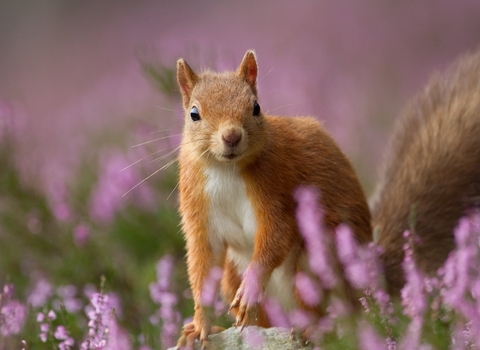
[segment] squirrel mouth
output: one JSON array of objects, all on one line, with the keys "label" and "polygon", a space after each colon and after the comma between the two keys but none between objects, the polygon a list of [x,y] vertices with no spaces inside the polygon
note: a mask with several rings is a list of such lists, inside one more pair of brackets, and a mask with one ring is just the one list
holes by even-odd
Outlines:
[{"label": "squirrel mouth", "polygon": [[229,160],[231,160],[237,157],[237,155],[232,153],[233,154],[223,154],[222,157],[225,158]]}]

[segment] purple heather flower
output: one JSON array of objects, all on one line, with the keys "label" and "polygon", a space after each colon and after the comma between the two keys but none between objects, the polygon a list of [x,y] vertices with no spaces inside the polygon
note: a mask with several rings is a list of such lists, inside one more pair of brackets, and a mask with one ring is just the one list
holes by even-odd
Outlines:
[{"label": "purple heather flower", "polygon": [[37,315],[36,321],[39,322],[39,323],[44,321],[45,319],[45,314],[43,312],[39,312]]},{"label": "purple heather flower", "polygon": [[[40,334],[39,336],[42,342],[46,342],[48,338],[48,333],[50,330],[50,324],[48,323],[40,323]],[[40,318],[37,316],[37,322],[43,322],[44,318],[45,320],[45,316],[43,313],[43,318],[41,316]],[[38,319],[43,319],[42,320],[43,321],[38,321]]]},{"label": "purple heather flower", "polygon": [[264,302],[265,311],[270,322],[272,326],[277,327],[290,328],[290,323],[288,318],[279,302],[271,298],[267,298]]},{"label": "purple heather flower", "polygon": [[328,311],[330,317],[334,319],[344,316],[348,315],[351,311],[351,305],[345,300],[341,299],[335,296],[330,299],[330,303],[327,307],[327,313]]},{"label": "purple heather flower", "polygon": [[174,259],[172,255],[167,255],[162,257],[157,264],[156,268],[157,274],[157,284],[158,288],[162,290],[166,290],[169,288],[171,281],[174,265]]},{"label": "purple heather flower", "polygon": [[71,348],[74,344],[75,343],[73,338],[71,337],[70,336],[68,330],[63,326],[61,325],[57,327],[55,331],[54,336],[57,340],[61,340],[61,341],[58,345],[59,350],[70,350]]},{"label": "purple heather flower", "polygon": [[[173,257],[168,255],[161,259],[157,265],[157,283],[150,283],[150,294],[153,301],[160,305],[160,309],[155,314],[150,317],[150,322],[153,324],[158,324],[161,320],[162,324],[162,334],[161,332],[162,345],[167,348],[173,346],[180,331],[181,315],[175,308],[178,302],[178,297],[172,290],[172,285],[171,280],[173,269]],[[214,275],[212,278],[216,278]]]},{"label": "purple heather flower", "polygon": [[15,286],[11,283],[9,284],[5,284],[3,288],[3,298],[9,299],[13,298],[13,297],[15,293]]},{"label": "purple heather flower", "polygon": [[405,274],[406,282],[405,286],[401,289],[402,304],[404,307],[404,313],[409,316],[414,320],[422,319],[427,306],[426,297],[424,293],[424,277],[416,265],[413,255],[413,246],[412,248],[413,237],[409,231],[405,231],[404,236],[407,240],[407,242],[404,246],[405,255],[403,263],[403,267]]},{"label": "purple heather flower", "polygon": [[313,272],[317,274],[326,288],[334,288],[337,283],[337,277],[332,267],[333,265],[329,245],[329,239],[322,226],[323,216],[323,212],[318,203],[320,194],[317,189],[306,187],[300,187],[296,189],[294,196],[297,202],[297,209],[296,214],[300,232],[304,238],[310,266]]},{"label": "purple heather flower", "polygon": [[[57,176],[54,178],[49,178],[46,186],[49,193],[49,203],[53,213],[58,221],[68,221],[73,218],[73,214],[72,209],[68,203],[69,194],[68,187],[67,183],[65,178],[59,179],[58,177],[65,176],[65,170],[63,167],[50,164],[49,167],[50,167],[49,171]],[[61,176],[57,175],[61,174]]]},{"label": "purple heather flower", "polygon": [[421,345],[421,338],[423,323],[423,319],[419,317],[414,317],[410,323],[407,330],[402,339],[399,345],[399,349],[404,350],[419,349]]},{"label": "purple heather flower", "polygon": [[381,338],[377,333],[373,327],[369,324],[367,322],[363,321],[360,325],[358,330],[358,334],[360,349],[367,350],[385,350],[385,341],[381,339]]},{"label": "purple heather flower", "polygon": [[386,350],[395,350],[397,349],[397,345],[395,340],[394,340],[389,337],[387,337],[386,340]]},{"label": "purple heather flower", "polygon": [[366,312],[369,313],[371,310],[367,299],[365,298],[367,297],[361,297],[359,300],[361,303]]},{"label": "purple heather flower", "polygon": [[56,313],[52,310],[50,310],[47,315],[48,319],[51,321],[55,320],[57,318]]},{"label": "purple heather flower", "polygon": [[108,223],[113,219],[117,212],[123,209],[127,203],[127,199],[133,198],[135,203],[142,207],[148,208],[152,206],[155,201],[155,197],[150,187],[144,182],[131,193],[128,198],[122,196],[128,191],[141,182],[144,177],[133,167],[128,167],[131,163],[126,157],[126,155],[117,150],[108,150],[102,156],[100,161],[101,167],[99,178],[97,185],[93,192],[90,212],[92,217],[98,221]]},{"label": "purple heather flower", "polygon": [[152,348],[146,345],[141,345],[139,349],[140,350],[152,350]]},{"label": "purple heather flower", "polygon": [[333,331],[335,327],[335,323],[333,319],[329,316],[327,316],[321,318],[318,323],[318,330],[322,333],[326,333],[331,332]]},{"label": "purple heather flower", "polygon": [[344,267],[345,276],[352,286],[358,289],[365,291],[374,296],[383,311],[389,303],[389,299],[387,293],[381,288],[381,270],[379,260],[379,248],[373,244],[361,245],[356,242],[354,234],[351,228],[347,225],[341,224],[336,228],[336,235],[338,255]]},{"label": "purple heather flower", "polygon": [[451,350],[457,350],[474,349],[473,345],[470,330],[467,328],[470,323],[465,324],[465,323],[458,320],[455,325],[455,328],[452,333],[452,345]]},{"label": "purple heather flower", "polygon": [[75,286],[71,285],[62,286],[58,287],[56,291],[59,298],[54,299],[53,302],[54,309],[58,311],[61,307],[63,305],[68,312],[74,314],[79,312],[83,307],[84,303],[80,298],[76,298],[77,290]]},{"label": "purple heather flower", "polygon": [[458,224],[454,232],[457,247],[463,247],[467,245],[468,245],[471,231],[470,228],[470,221],[468,217],[464,217],[460,219]]},{"label": "purple heather flower", "polygon": [[50,324],[48,323],[43,323],[40,325],[40,329],[42,333],[47,333],[50,329]]},{"label": "purple heather flower", "polygon": [[48,334],[44,332],[41,332],[40,335],[40,340],[45,343],[46,342],[48,338]]},{"label": "purple heather flower", "polygon": [[223,269],[217,266],[216,266],[211,269],[210,273],[205,282],[202,290],[201,297],[201,301],[204,306],[214,306],[214,304],[218,295],[219,284],[223,274]]},{"label": "purple heather flower", "polygon": [[131,350],[132,348],[129,336],[118,324],[114,315],[111,315],[110,319],[108,323],[108,331],[109,329],[108,341],[103,350]]},{"label": "purple heather flower", "polygon": [[59,350],[70,350],[71,348],[75,343],[74,339],[70,337],[68,337],[68,338],[59,343],[58,346]]},{"label": "purple heather flower", "polygon": [[7,300],[0,308],[0,333],[4,336],[9,336],[18,334],[22,329],[25,322],[28,310],[26,306],[20,302],[16,300]]},{"label": "purple heather flower", "polygon": [[312,313],[305,310],[299,309],[295,309],[290,312],[289,316],[290,324],[294,327],[298,329],[305,329],[309,326],[313,324],[315,318],[313,314]]},{"label": "purple heather flower", "polygon": [[90,237],[90,228],[85,224],[79,224],[74,230],[74,240],[76,245],[80,247],[84,246],[88,241]]},{"label": "purple heather flower", "polygon": [[29,294],[27,299],[28,303],[32,305],[35,308],[41,307],[47,302],[49,298],[53,296],[53,288],[48,281],[44,279],[40,279],[36,284],[33,290]]},{"label": "purple heather flower", "polygon": [[318,283],[310,277],[304,272],[300,272],[296,274],[295,281],[295,285],[296,289],[304,303],[308,306],[314,307],[320,303],[322,296],[322,290]]},{"label": "purple heather flower", "polygon": [[85,308],[85,311],[89,319],[88,325],[89,329],[88,334],[89,334],[88,345],[90,349],[103,349],[108,339],[109,330],[108,327],[109,321],[113,313],[108,296],[101,293],[93,293],[90,298],[90,305]]},{"label": "purple heather flower", "polygon": [[243,280],[240,288],[243,288],[242,300],[245,304],[250,305],[256,304],[262,301],[264,296],[264,292],[261,285],[260,278],[262,271],[263,267],[256,265],[251,265],[247,269],[243,275]]},{"label": "purple heather flower", "polygon": [[469,298],[465,298],[468,293],[475,298],[479,293],[477,285],[479,276],[477,267],[479,263],[478,256],[478,238],[480,231],[477,224],[477,220],[476,215],[471,217],[461,219],[458,226],[455,231],[455,236],[458,246],[456,250],[451,253],[443,266],[438,272],[440,289],[440,293],[443,303],[451,308],[461,312],[464,316],[473,321],[474,318],[478,319],[480,315],[474,312],[475,307],[466,304],[472,304]]}]

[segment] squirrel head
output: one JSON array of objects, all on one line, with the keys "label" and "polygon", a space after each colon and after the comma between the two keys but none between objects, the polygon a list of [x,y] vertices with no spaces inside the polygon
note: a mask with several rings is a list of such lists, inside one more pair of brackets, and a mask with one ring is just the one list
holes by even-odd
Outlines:
[{"label": "squirrel head", "polygon": [[263,145],[265,132],[264,119],[258,100],[256,81],[258,73],[257,61],[254,51],[248,50],[245,55],[239,67],[236,72],[225,72],[221,73],[206,71],[197,75],[188,64],[182,59],[177,60],[177,80],[181,91],[185,116],[185,122],[182,148],[186,148],[195,155],[206,161],[229,162],[237,162],[248,159],[257,154]]}]

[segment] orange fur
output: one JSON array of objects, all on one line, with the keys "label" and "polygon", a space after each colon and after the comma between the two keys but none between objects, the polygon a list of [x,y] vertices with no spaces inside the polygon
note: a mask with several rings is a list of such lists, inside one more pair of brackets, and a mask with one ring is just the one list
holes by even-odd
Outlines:
[{"label": "orange fur", "polygon": [[[305,251],[303,240],[298,230],[295,213],[296,205],[293,195],[296,188],[303,185],[318,187],[321,192],[321,204],[325,210],[325,224],[332,229],[341,223],[348,223],[356,233],[358,241],[363,243],[371,240],[370,214],[364,194],[351,164],[319,122],[312,118],[302,117],[295,118],[255,115],[257,96],[256,78],[258,71],[255,54],[248,50],[237,72],[216,73],[208,71],[198,75],[183,61],[179,59],[177,75],[186,114],[180,158],[180,208],[187,247],[188,270],[195,302],[194,324],[187,327],[179,344],[191,343],[191,338],[199,338],[206,343],[211,324],[201,303],[201,291],[212,266],[225,266],[222,288],[226,300],[231,303],[239,325],[259,324],[269,326],[260,304],[248,300],[247,295],[264,292],[274,272],[281,265],[287,275],[292,276],[300,269],[299,258]],[[252,242],[237,241],[237,237],[229,238],[228,233],[214,237],[225,237],[225,241],[212,241],[213,223],[216,191],[206,187],[216,187],[208,175],[209,168],[221,173],[227,169],[241,180],[232,180],[233,193],[242,193],[244,185],[247,199],[239,199],[253,208],[256,231]],[[231,258],[225,259],[232,252],[249,258],[248,269],[242,271]],[[231,222],[236,225],[247,224],[233,214]],[[200,120],[193,121],[190,113],[197,113]],[[252,255],[245,251],[249,244],[253,246]],[[252,275],[254,283],[240,274]],[[260,311],[258,321],[251,316]],[[239,144],[232,146],[231,139]]]}]

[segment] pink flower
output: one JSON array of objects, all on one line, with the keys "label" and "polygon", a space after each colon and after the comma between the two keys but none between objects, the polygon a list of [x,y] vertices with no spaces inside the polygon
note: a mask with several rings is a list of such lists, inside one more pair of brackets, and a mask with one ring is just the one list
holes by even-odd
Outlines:
[{"label": "pink flower", "polygon": [[27,307],[19,301],[15,300],[9,300],[1,306],[0,311],[0,333],[4,336],[9,336],[19,334],[23,327],[26,319],[27,313]]},{"label": "pink flower", "polygon": [[[173,346],[180,331],[181,317],[180,313],[175,308],[178,302],[178,297],[172,290],[172,286],[171,279],[173,271],[173,257],[168,255],[161,259],[157,265],[157,283],[150,283],[150,293],[152,300],[160,305],[160,308],[154,315],[150,317],[150,322],[153,324],[157,324],[162,320],[162,331],[161,333],[162,345],[166,348]],[[221,278],[221,270],[220,272],[212,270],[211,279],[213,284],[217,284],[219,279],[218,276],[219,272]],[[204,294],[210,298],[213,298],[209,290]]]},{"label": "pink flower", "polygon": [[289,316],[290,324],[294,327],[298,329],[305,329],[309,326],[313,324],[315,318],[313,314],[305,310],[299,309],[295,309],[290,312]]},{"label": "pink flower", "polygon": [[74,239],[77,246],[81,247],[85,245],[88,241],[90,237],[90,229],[87,225],[83,224],[79,224],[74,230]]},{"label": "pink flower", "polygon": [[330,289],[335,287],[337,283],[337,277],[331,266],[334,266],[330,252],[330,240],[322,226],[323,216],[323,212],[318,203],[320,195],[318,190],[310,187],[300,187],[295,190],[294,196],[297,202],[297,209],[296,213],[298,225],[301,233],[305,241],[305,245],[307,250],[310,267],[315,274],[321,279],[323,286]]},{"label": "pink flower", "polygon": [[113,314],[108,323],[109,334],[107,343],[103,349],[106,350],[131,350],[132,348],[131,342],[129,337],[125,330],[120,327],[117,322]]},{"label": "pink flower", "polygon": [[202,290],[201,297],[201,301],[204,306],[213,306],[216,300],[217,296],[217,292],[219,288],[219,284],[223,274],[223,269],[217,266],[216,266],[211,269],[210,273],[205,282]]},{"label": "pink flower", "polygon": [[57,318],[56,313],[52,310],[50,310],[47,315],[48,319],[51,321],[55,320]]},{"label": "pink flower", "polygon": [[360,349],[367,350],[385,350],[385,340],[381,339],[375,330],[371,325],[364,321],[359,325],[358,333]]},{"label": "pink flower", "polygon": [[57,311],[61,309],[62,305],[64,306],[66,310],[70,313],[78,313],[83,307],[83,301],[79,298],[76,297],[77,292],[77,288],[72,285],[67,285],[65,286],[61,286],[57,288],[57,294],[59,298],[53,301],[53,306]]},{"label": "pink flower", "polygon": [[413,246],[412,248],[413,236],[409,231],[405,231],[404,236],[407,240],[407,242],[404,246],[405,255],[403,263],[403,267],[405,274],[406,282],[405,286],[401,289],[402,304],[404,307],[404,313],[418,322],[422,318],[427,306],[426,297],[424,293],[424,282],[425,278],[416,265],[413,255]]},{"label": "pink flower", "polygon": [[45,319],[45,314],[41,312],[40,311],[37,315],[36,321],[39,322],[43,322]]},{"label": "pink flower", "polygon": [[65,327],[61,325],[57,327],[54,333],[54,337],[59,340],[64,340],[68,338],[68,332]]},{"label": "pink flower", "polygon": [[100,164],[101,168],[98,182],[96,187],[93,192],[90,211],[93,218],[98,221],[106,223],[110,222],[118,212],[125,208],[126,205],[129,201],[141,207],[147,208],[152,206],[155,201],[155,197],[150,187],[145,183],[143,183],[130,193],[128,197],[124,197],[124,194],[142,181],[145,177],[138,172],[134,167],[129,167],[130,163],[125,154],[117,150],[113,150],[104,152]]},{"label": "pink flower", "polygon": [[356,242],[353,231],[346,224],[341,224],[336,228],[336,233],[338,256],[344,267],[346,277],[353,287],[362,290],[370,289],[373,290],[380,287],[380,274],[377,254],[376,253],[376,247],[372,245],[367,245],[361,246]]},{"label": "pink flower", "polygon": [[270,322],[272,326],[277,327],[290,328],[290,322],[282,307],[279,302],[273,299],[267,298],[264,302],[265,311]]},{"label": "pink flower", "polygon": [[86,307],[85,311],[89,320],[88,325],[89,329],[88,333],[90,337],[82,344],[82,348],[88,342],[87,349],[103,349],[107,343],[110,330],[109,329],[109,322],[111,317],[113,317],[113,310],[111,305],[109,302],[109,297],[101,293],[93,293],[90,298],[90,305]]},{"label": "pink flower", "polygon": [[15,287],[14,285],[10,283],[11,284],[5,284],[3,290],[3,298],[9,299],[13,298],[13,297],[15,293]]},{"label": "pink flower", "polygon": [[33,290],[28,296],[27,301],[35,308],[43,306],[53,294],[53,288],[49,282],[44,279],[40,279],[36,284]]},{"label": "pink flower", "polygon": [[305,304],[312,307],[317,305],[320,303],[322,296],[322,290],[318,283],[311,278],[304,272],[300,272],[296,274],[295,281],[295,286],[298,293]]}]

